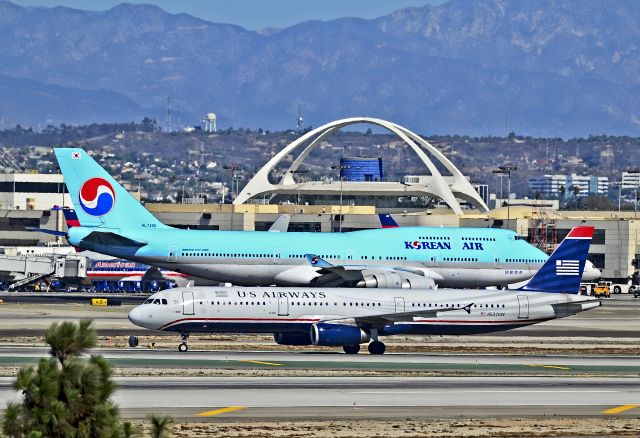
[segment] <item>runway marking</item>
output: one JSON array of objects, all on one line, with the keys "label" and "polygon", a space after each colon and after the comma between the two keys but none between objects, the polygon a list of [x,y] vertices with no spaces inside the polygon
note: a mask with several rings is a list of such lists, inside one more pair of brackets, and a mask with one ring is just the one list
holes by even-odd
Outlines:
[{"label": "runway marking", "polygon": [[571,368],[570,367],[560,366],[549,365],[535,364],[529,364],[526,366],[533,367],[538,367],[554,369],[567,370],[571,370]]},{"label": "runway marking", "polygon": [[472,392],[475,393],[486,393],[490,394],[499,393],[530,393],[534,394],[538,393],[547,394],[566,393],[570,394],[581,393],[592,393],[596,394],[607,393],[618,393],[621,391],[611,390],[557,390],[553,389],[545,390],[522,390],[518,389],[508,390],[467,390],[454,389],[445,391],[433,390],[381,390],[377,391],[375,390],[353,391],[354,394],[446,394]]},{"label": "runway marking", "polygon": [[640,404],[626,404],[628,405],[623,405],[608,409],[601,412],[601,413],[606,414],[615,414],[619,413],[639,407],[640,407]]},{"label": "runway marking", "polygon": [[246,408],[245,406],[230,406],[228,407],[222,408],[214,410],[202,412],[198,413],[197,416],[205,417],[209,417],[231,412],[247,409]]},{"label": "runway marking", "polygon": [[267,362],[255,360],[245,360],[241,362],[252,363],[261,365],[280,366],[284,366],[284,364],[278,363]]}]

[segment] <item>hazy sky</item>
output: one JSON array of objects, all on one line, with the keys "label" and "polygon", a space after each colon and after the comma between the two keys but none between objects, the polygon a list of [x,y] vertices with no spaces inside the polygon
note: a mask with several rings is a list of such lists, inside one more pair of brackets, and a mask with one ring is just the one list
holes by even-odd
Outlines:
[{"label": "hazy sky", "polygon": [[[411,6],[422,6],[426,4],[440,4],[445,0],[149,0],[145,1],[127,0],[128,3],[154,4],[171,13],[183,12],[209,21],[236,24],[254,30],[269,27],[284,27],[308,20],[328,20],[346,16],[366,18],[373,18],[387,14],[395,10]],[[109,0],[10,0],[19,5],[26,6],[56,6],[61,5],[79,9],[105,10],[125,1]]]}]

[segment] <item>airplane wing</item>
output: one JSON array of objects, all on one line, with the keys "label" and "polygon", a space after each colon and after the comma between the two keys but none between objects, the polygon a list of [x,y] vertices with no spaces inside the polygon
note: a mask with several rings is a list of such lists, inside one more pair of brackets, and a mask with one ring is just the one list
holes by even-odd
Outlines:
[{"label": "airplane wing", "polygon": [[424,276],[424,272],[420,270],[407,267],[393,267],[381,266],[359,265],[334,265],[314,254],[305,254],[305,257],[312,267],[321,268],[316,272],[323,273],[327,273],[331,272],[336,273],[347,271],[352,271],[375,270],[391,272],[400,271],[422,276]]},{"label": "airplane wing", "polygon": [[428,278],[422,270],[405,267],[375,266],[367,265],[334,265],[314,254],[305,254],[305,257],[311,266],[317,268],[316,272],[322,276],[329,276],[331,275],[340,277],[344,282],[350,282],[362,280],[364,271],[369,275],[383,273],[403,273],[417,276],[426,279]]},{"label": "airplane wing", "polygon": [[270,232],[287,232],[290,220],[290,215],[288,214],[281,214],[271,226],[268,230]]},{"label": "airplane wing", "polygon": [[470,303],[464,306],[459,307],[417,310],[406,312],[397,312],[385,314],[373,315],[335,320],[337,319],[322,321],[326,323],[342,324],[349,323],[354,323],[360,327],[380,327],[395,323],[412,322],[414,317],[420,317],[424,318],[435,317],[444,312],[463,311],[469,314],[474,303]]}]

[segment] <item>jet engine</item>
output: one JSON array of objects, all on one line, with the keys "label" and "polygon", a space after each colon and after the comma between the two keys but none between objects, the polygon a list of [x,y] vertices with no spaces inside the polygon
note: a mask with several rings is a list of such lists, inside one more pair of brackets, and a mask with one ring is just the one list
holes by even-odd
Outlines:
[{"label": "jet engine", "polygon": [[289,333],[274,333],[274,339],[277,344],[282,345],[312,345],[310,334],[302,332],[291,332]]},{"label": "jet engine", "polygon": [[373,273],[369,274],[363,273],[363,279],[356,283],[356,287],[373,288],[412,288],[431,289],[435,288],[435,281],[431,278],[410,273],[382,272],[378,273]]},{"label": "jet engine", "polygon": [[369,332],[355,326],[340,324],[335,324],[319,323],[311,326],[310,337],[312,345],[323,346],[339,346],[352,345],[369,342],[370,338]]}]

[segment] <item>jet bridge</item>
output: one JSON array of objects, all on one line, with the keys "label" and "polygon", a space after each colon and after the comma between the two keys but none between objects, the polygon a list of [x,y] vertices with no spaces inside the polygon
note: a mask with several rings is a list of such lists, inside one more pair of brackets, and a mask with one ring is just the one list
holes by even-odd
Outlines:
[{"label": "jet bridge", "polygon": [[19,288],[42,279],[51,277],[58,278],[81,278],[86,277],[87,265],[87,261],[86,257],[77,255],[55,256],[42,256],[26,255],[14,256],[0,255],[0,280],[6,281],[10,283],[9,290],[15,290]]}]

